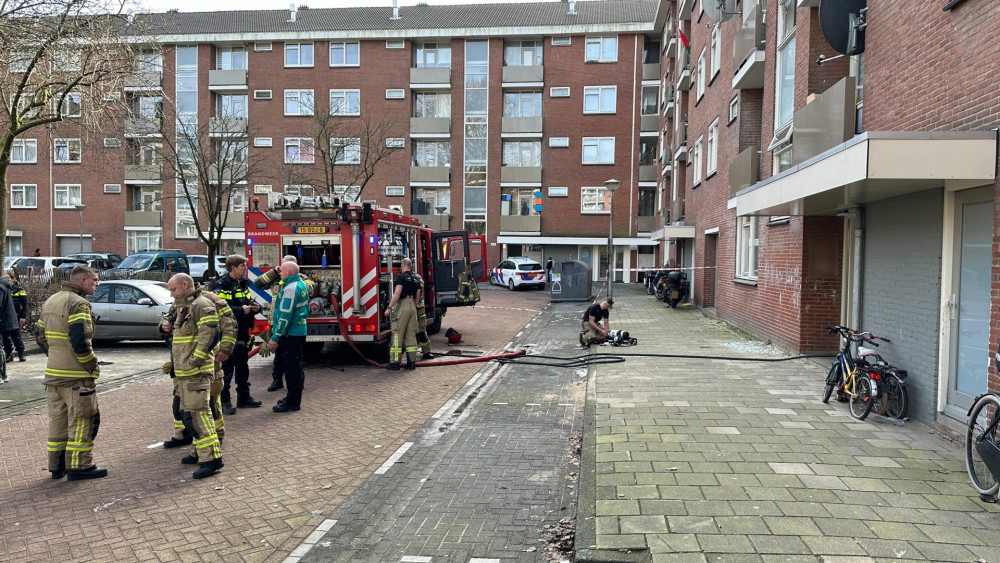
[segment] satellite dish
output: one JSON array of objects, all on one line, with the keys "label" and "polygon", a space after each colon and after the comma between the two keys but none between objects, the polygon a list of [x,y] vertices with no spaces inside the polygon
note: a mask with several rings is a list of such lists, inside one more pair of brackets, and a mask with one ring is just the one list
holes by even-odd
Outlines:
[{"label": "satellite dish", "polygon": [[851,56],[863,53],[865,49],[865,35],[867,4],[867,0],[822,0],[819,9],[819,20],[822,31],[826,39],[835,50],[845,55]]},{"label": "satellite dish", "polygon": [[707,16],[714,21],[719,22],[724,22],[728,20],[737,13],[736,6],[738,0],[703,0],[703,8]]}]

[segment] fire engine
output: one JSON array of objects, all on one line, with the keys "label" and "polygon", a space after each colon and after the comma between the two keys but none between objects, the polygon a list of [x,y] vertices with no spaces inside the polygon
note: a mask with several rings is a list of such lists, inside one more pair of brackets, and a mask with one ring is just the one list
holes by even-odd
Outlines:
[{"label": "fire engine", "polygon": [[[424,278],[428,333],[433,334],[440,330],[443,317],[449,307],[474,305],[478,298],[477,280],[485,280],[484,237],[470,237],[465,230],[436,232],[398,210],[378,208],[372,201],[359,204],[341,203],[336,199],[300,197],[287,198],[281,195],[272,198],[267,211],[257,211],[258,202],[254,201],[254,210],[244,213],[247,256],[251,281],[277,265],[283,255],[297,256],[301,276],[314,281],[307,324],[307,344],[346,340],[344,330],[351,341],[380,343],[388,341],[391,335],[390,319],[383,314],[391,298],[400,262],[405,257],[412,259],[413,271]],[[268,328],[268,320],[259,314],[252,331],[258,335]],[[271,302],[271,293],[253,288],[257,302]]]}]

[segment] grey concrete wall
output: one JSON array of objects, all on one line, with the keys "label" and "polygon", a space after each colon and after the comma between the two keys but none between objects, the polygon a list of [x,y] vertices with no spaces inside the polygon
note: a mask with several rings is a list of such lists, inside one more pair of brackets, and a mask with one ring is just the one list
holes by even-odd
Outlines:
[{"label": "grey concrete wall", "polygon": [[941,262],[943,190],[937,189],[865,205],[865,248],[863,265],[862,324],[860,328],[892,339],[892,344],[882,344],[877,350],[891,363],[908,371],[909,417],[933,428],[936,418],[937,372]]}]

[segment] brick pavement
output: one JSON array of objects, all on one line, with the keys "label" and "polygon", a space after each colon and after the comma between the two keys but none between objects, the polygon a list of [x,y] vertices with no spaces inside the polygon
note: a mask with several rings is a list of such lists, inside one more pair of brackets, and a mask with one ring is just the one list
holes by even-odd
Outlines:
[{"label": "brick pavement", "polygon": [[[633,357],[625,363],[594,366],[590,371],[577,534],[577,561],[741,561],[751,562],[1000,561],[1000,515],[996,506],[981,503],[967,480],[961,443],[949,442],[921,424],[909,422],[902,426],[872,420],[861,422],[851,419],[844,404],[820,402],[826,368],[808,359],[775,363]],[[614,327],[626,329],[639,338],[639,346],[615,352],[696,355],[748,356],[731,345],[746,341],[722,324],[693,309],[670,310],[644,293],[640,287],[615,288]]]},{"label": "brick pavement", "polygon": [[[198,482],[190,478],[192,467],[179,464],[183,452],[154,446],[172,432],[169,381],[164,377],[134,381],[123,388],[101,392],[102,425],[95,447],[95,460],[111,470],[108,479],[78,482],[52,481],[46,471],[44,448],[46,421],[44,408],[0,422],[0,561],[281,561],[408,438],[463,387],[481,365],[468,364],[394,373],[341,361],[334,355],[323,365],[309,365],[301,412],[280,414],[269,410],[279,394],[263,392],[270,378],[269,360],[255,360],[250,370],[255,395],[266,402],[262,409],[243,409],[226,419],[227,437],[222,449],[226,466],[218,475]],[[538,306],[511,308],[508,293],[484,291],[482,304],[496,309],[463,308],[450,310],[443,327],[456,326],[464,335],[465,349],[490,353],[509,341],[547,300],[542,293],[518,293],[519,302]],[[436,351],[448,348],[442,332],[433,338]]]}]

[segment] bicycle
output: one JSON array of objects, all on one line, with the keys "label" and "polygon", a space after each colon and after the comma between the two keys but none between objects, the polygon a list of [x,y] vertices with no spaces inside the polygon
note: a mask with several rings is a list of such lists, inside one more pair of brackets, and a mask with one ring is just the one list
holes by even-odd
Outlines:
[{"label": "bicycle", "polygon": [[840,335],[844,342],[843,347],[827,374],[822,403],[828,403],[834,389],[838,388],[838,401],[842,401],[844,396],[849,404],[849,411],[852,417],[858,420],[864,420],[870,414],[878,397],[878,388],[871,378],[868,363],[852,355],[852,344],[863,342],[878,346],[877,340],[890,341],[886,338],[873,335],[869,332],[859,332],[851,328],[840,326],[825,327],[831,333]]},{"label": "bicycle", "polygon": [[[996,494],[1000,488],[1000,436],[998,436],[998,425],[1000,425],[1000,396],[993,391],[977,396],[969,410],[965,446],[967,472],[974,487],[980,494],[981,500],[992,503],[996,502]],[[996,366],[1000,370],[1000,351],[994,357]]]},{"label": "bicycle", "polygon": [[[908,394],[905,382],[908,371],[892,366],[873,350],[859,345],[858,350],[859,358],[864,361],[870,378],[880,391],[872,408],[872,413],[893,419],[904,420],[908,411]],[[891,342],[883,337],[879,337],[882,341]]]}]

